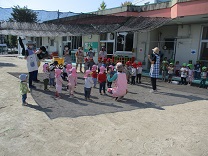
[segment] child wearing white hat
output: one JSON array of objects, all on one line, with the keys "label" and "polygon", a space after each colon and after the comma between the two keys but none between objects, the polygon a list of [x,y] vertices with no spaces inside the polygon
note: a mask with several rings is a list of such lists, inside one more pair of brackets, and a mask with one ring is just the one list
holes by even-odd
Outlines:
[{"label": "child wearing white hat", "polygon": [[92,78],[91,75],[91,71],[90,70],[86,70],[84,77],[85,79],[84,91],[85,93],[85,100],[90,100],[91,89],[94,83]]},{"label": "child wearing white hat", "polygon": [[27,93],[31,92],[30,91],[27,84],[27,75],[26,74],[22,74],[19,76],[20,82],[20,93],[22,96],[22,104],[23,106],[27,105],[26,98],[27,100]]}]

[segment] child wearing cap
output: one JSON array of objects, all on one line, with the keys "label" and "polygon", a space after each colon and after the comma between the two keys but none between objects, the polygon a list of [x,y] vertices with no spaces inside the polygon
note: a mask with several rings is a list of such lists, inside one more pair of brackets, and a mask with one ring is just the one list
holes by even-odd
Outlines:
[{"label": "child wearing cap", "polygon": [[175,73],[175,74],[178,78],[180,75],[180,67],[181,69],[179,62],[180,61],[176,61],[176,63],[174,67]]},{"label": "child wearing cap", "polygon": [[60,98],[60,94],[62,90],[62,87],[63,81],[61,77],[61,73],[62,73],[61,69],[55,69],[55,77],[56,87],[55,98]]},{"label": "child wearing cap", "polygon": [[201,87],[206,88],[206,84],[204,83],[206,83],[207,75],[207,67],[203,66],[205,67],[202,67],[201,78],[200,87],[201,89]]},{"label": "child wearing cap", "polygon": [[22,104],[23,106],[27,105],[26,98],[27,100],[27,93],[30,93],[30,91],[27,84],[27,75],[26,74],[22,74],[19,76],[20,82],[20,93],[22,96]]},{"label": "child wearing cap", "polygon": [[76,69],[74,66],[71,70],[71,72],[68,76],[68,85],[69,95],[72,97],[74,97],[74,91],[75,87],[77,84],[77,76]]},{"label": "child wearing cap", "polygon": [[47,63],[46,62],[43,66],[43,74],[44,72],[43,78],[44,86],[44,90],[48,90],[47,86],[48,86],[49,81],[49,77],[50,73],[49,72],[49,68]]},{"label": "child wearing cap", "polygon": [[107,77],[105,72],[106,68],[103,66],[101,66],[100,69],[100,71],[98,75],[98,81],[100,85],[99,88],[99,92],[101,96],[102,94],[102,92],[101,92],[103,89],[103,93],[106,94],[105,91],[106,81]]},{"label": "child wearing cap", "polygon": [[97,63],[98,69],[98,74],[100,72],[100,68],[102,65],[102,58],[98,58],[98,65]]},{"label": "child wearing cap", "polygon": [[72,64],[67,64],[66,67],[67,78],[69,75],[70,73],[71,75],[72,68]]},{"label": "child wearing cap", "polygon": [[127,82],[130,83],[131,71],[131,65],[130,67],[131,62],[129,61],[127,61],[124,68],[124,72],[126,73],[127,78]]},{"label": "child wearing cap", "polygon": [[96,69],[97,71],[97,67],[98,66],[94,65],[92,67],[92,77],[94,84],[94,89],[96,87],[97,81],[97,73]]},{"label": "child wearing cap", "polygon": [[188,71],[186,67],[186,63],[183,63],[181,70],[180,68],[181,76],[181,84],[187,85],[186,84],[186,79]]},{"label": "child wearing cap", "polygon": [[170,63],[167,69],[168,69],[168,83],[171,83],[172,81],[172,77],[174,72],[174,68],[173,63]]},{"label": "child wearing cap", "polygon": [[166,81],[166,76],[168,63],[167,58],[166,56],[162,62],[161,68],[162,70],[162,80],[165,81]]},{"label": "child wearing cap", "polygon": [[194,76],[193,65],[191,64],[189,64],[187,65],[188,69],[188,83],[191,85],[194,78]]},{"label": "child wearing cap", "polygon": [[87,72],[85,71],[89,69],[89,63],[88,58],[85,58],[84,61],[84,72]]},{"label": "child wearing cap", "polygon": [[[115,74],[114,67],[115,66],[111,65],[107,68],[109,69],[107,70],[110,75],[110,77],[111,79],[114,74]],[[112,88],[112,82],[107,81],[107,86],[108,88]]]},{"label": "child wearing cap", "polygon": [[66,69],[67,63],[65,61],[63,68],[62,77],[64,81],[68,80],[66,79],[67,77],[67,73]]},{"label": "child wearing cap", "polygon": [[135,80],[137,73],[136,74],[137,68],[137,64],[134,62],[132,65],[131,78],[131,85],[135,85]]},{"label": "child wearing cap", "polygon": [[84,91],[85,95],[85,100],[90,100],[91,90],[92,87],[94,83],[91,76],[91,71],[90,70],[86,70],[84,77],[85,79]]},{"label": "child wearing cap", "polygon": [[143,67],[142,69],[142,62],[138,62],[137,71],[136,83],[141,83],[141,79],[142,71]]}]

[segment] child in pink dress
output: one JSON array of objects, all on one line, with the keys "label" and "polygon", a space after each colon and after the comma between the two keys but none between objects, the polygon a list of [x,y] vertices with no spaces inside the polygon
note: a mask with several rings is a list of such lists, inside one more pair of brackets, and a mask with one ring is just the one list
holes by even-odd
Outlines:
[{"label": "child in pink dress", "polygon": [[71,75],[72,65],[73,64],[67,64],[66,67],[66,71],[68,77],[70,73]]},{"label": "child in pink dress", "polygon": [[62,86],[63,82],[61,75],[62,71],[59,69],[55,69],[55,75],[56,89],[56,93],[55,94],[56,98],[60,98],[60,94],[62,90]]},{"label": "child in pink dress", "polygon": [[69,93],[71,97],[74,97],[74,91],[75,87],[77,84],[77,76],[76,69],[74,66],[71,70],[71,74],[68,75],[68,85]]}]

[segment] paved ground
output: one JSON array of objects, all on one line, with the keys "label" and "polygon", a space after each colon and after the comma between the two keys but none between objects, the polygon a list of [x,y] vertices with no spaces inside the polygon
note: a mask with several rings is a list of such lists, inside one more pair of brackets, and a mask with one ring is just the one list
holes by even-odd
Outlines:
[{"label": "paved ground", "polygon": [[[150,84],[149,79],[143,77],[143,84],[136,86],[129,86],[129,92],[123,101],[119,102],[112,101],[111,96],[102,96],[98,94],[98,89],[93,89],[92,94],[93,102],[88,102],[84,100],[83,91],[83,82],[82,75],[79,74],[79,84],[76,89],[76,98],[71,98],[67,95],[67,91],[63,91],[63,98],[59,100],[53,100],[54,88],[50,88],[48,92],[43,91],[43,83],[34,84],[38,87],[28,95],[28,102],[31,104],[27,107],[22,107],[18,88],[19,84],[18,75],[27,71],[24,67],[26,63],[23,59],[0,57],[0,80],[1,84],[0,93],[0,155],[70,155],[85,155],[93,155],[97,156],[110,155],[180,155],[208,155],[208,121],[207,117],[208,101],[208,90],[198,88],[189,86],[182,86],[158,82],[159,90],[158,94],[149,94]],[[43,75],[39,74],[40,80]]]}]

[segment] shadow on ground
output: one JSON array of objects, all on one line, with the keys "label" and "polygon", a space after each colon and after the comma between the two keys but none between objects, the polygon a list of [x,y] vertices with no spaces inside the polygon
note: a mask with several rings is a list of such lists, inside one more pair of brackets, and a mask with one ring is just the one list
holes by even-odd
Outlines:
[{"label": "shadow on ground", "polygon": [[[83,82],[84,84],[83,74],[78,74],[79,78],[78,79],[78,85],[75,90],[75,97],[73,98],[70,97],[69,94],[65,88],[63,90],[60,99],[54,99],[55,91],[55,87],[49,88],[49,91],[43,91],[43,83],[34,83],[36,89],[31,90],[32,96],[36,102],[39,106],[32,105],[28,105],[28,107],[36,110],[41,111],[46,113],[50,119],[61,117],[69,117],[73,118],[83,116],[92,116],[101,114],[118,112],[129,111],[138,109],[142,109],[151,108],[159,110],[164,110],[163,106],[170,106],[180,104],[187,102],[198,100],[203,100],[208,98],[206,98],[197,94],[193,95],[188,94],[188,93],[171,90],[171,92],[163,91],[163,87],[157,94],[150,94],[149,91],[150,86],[146,82],[140,85],[133,85],[129,86],[129,93],[125,97],[125,98],[118,102],[113,99],[110,95],[100,95],[99,93],[98,86],[92,89],[92,98],[91,96],[92,101],[85,101],[84,96]],[[21,73],[8,73],[18,78]],[[39,74],[38,77],[42,81],[43,74]],[[67,82],[64,82],[64,86],[66,86]]]},{"label": "shadow on ground", "polygon": [[12,63],[6,63],[0,62],[0,67],[16,67],[16,65]]}]

